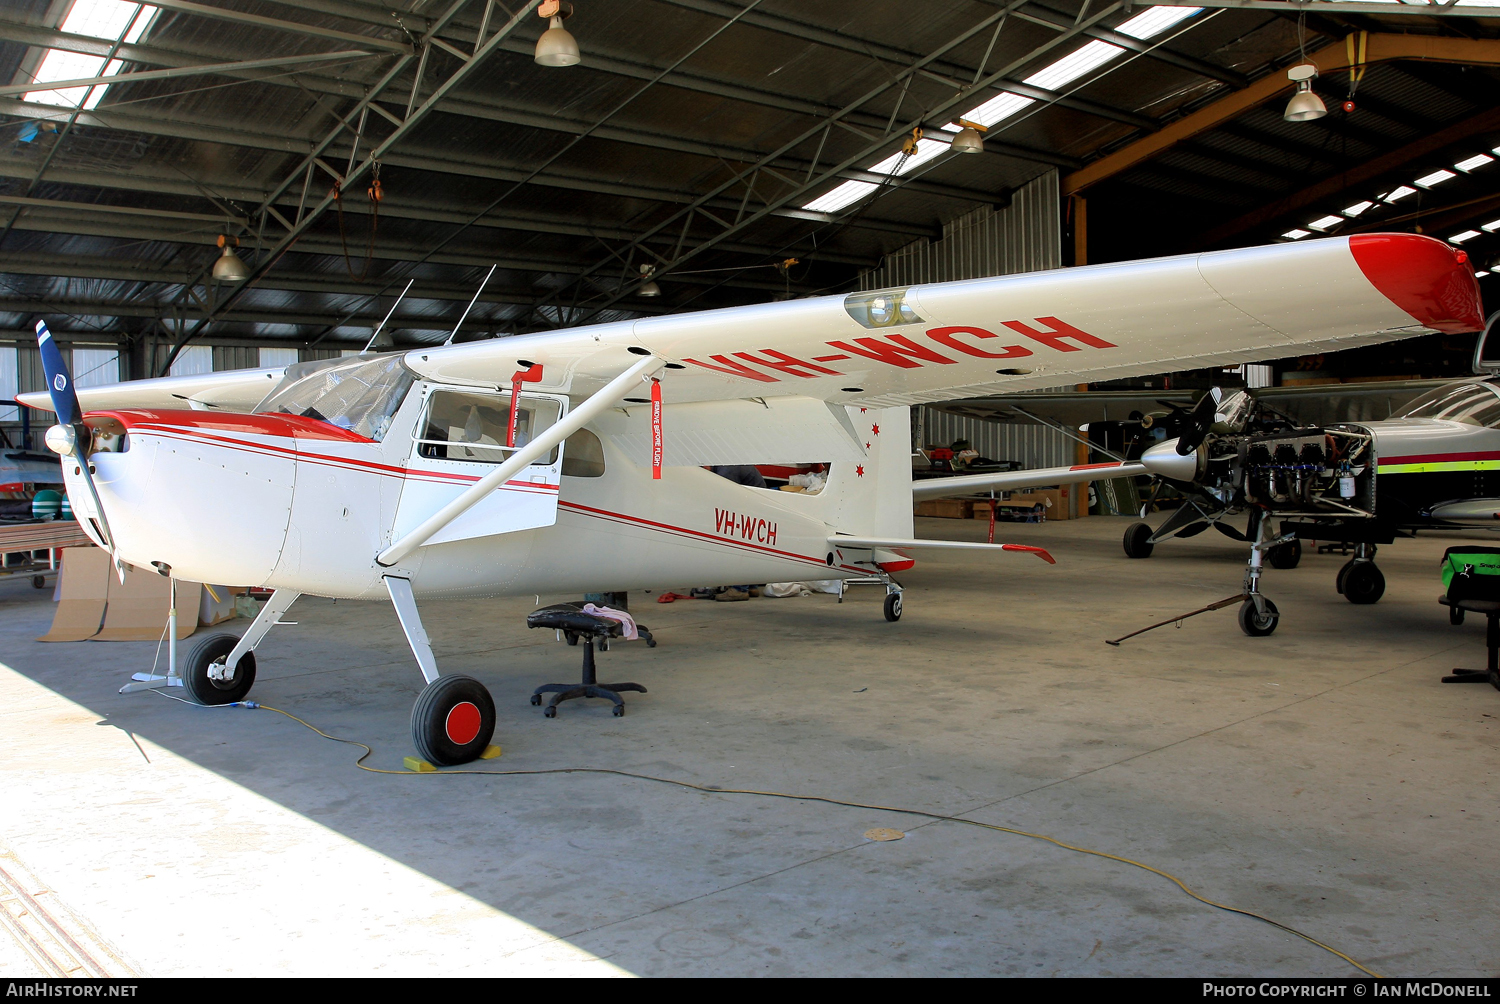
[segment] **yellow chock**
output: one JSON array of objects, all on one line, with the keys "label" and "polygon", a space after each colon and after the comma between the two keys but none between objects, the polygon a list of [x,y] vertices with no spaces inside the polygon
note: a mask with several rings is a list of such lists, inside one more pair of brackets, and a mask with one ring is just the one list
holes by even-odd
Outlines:
[{"label": "yellow chock", "polygon": [[434,765],[426,761],[413,756],[408,756],[404,758],[403,763],[406,769],[413,772],[435,772],[437,769]]},{"label": "yellow chock", "polygon": [[479,759],[484,760],[490,760],[498,758],[502,755],[503,751],[499,745],[487,745],[483,752],[479,755]]}]

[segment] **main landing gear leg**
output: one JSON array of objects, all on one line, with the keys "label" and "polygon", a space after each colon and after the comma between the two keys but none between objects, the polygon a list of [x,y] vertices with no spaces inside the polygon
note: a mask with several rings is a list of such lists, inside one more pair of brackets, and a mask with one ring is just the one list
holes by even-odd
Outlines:
[{"label": "main landing gear leg", "polygon": [[495,707],[491,695],[479,681],[464,675],[440,676],[428,637],[422,625],[409,579],[385,575],[384,580],[404,632],[426,682],[413,709],[411,722],[414,743],[422,758],[438,766],[462,764],[478,758],[489,745],[495,725]]},{"label": "main landing gear leg", "polygon": [[1249,561],[1244,580],[1244,592],[1247,597],[1242,604],[1238,616],[1238,620],[1243,632],[1250,637],[1268,636],[1275,631],[1279,621],[1279,613],[1274,603],[1259,591],[1259,585],[1265,553],[1273,547],[1284,542],[1279,539],[1270,540],[1269,521],[1262,510],[1252,510],[1250,533],[1252,543]]}]

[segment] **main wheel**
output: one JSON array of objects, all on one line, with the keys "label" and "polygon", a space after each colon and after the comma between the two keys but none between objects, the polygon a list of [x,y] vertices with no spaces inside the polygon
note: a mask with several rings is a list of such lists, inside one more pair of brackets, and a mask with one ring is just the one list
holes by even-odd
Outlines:
[{"label": "main wheel", "polygon": [[1278,545],[1270,549],[1267,556],[1272,567],[1283,570],[1292,569],[1299,565],[1302,551],[1300,541],[1295,539],[1289,542]]},{"label": "main wheel", "polygon": [[1252,637],[1261,637],[1271,635],[1276,629],[1279,622],[1279,613],[1274,603],[1268,599],[1264,599],[1265,615],[1260,615],[1253,600],[1247,599],[1242,605],[1238,614],[1239,624],[1245,634]]},{"label": "main wheel", "polygon": [[900,619],[902,612],[902,604],[901,593],[888,593],[884,601],[883,610],[885,619],[889,622],[894,622]]},{"label": "main wheel", "polygon": [[238,636],[227,633],[220,633],[206,637],[191,650],[182,669],[184,685],[190,696],[201,705],[222,705],[240,701],[248,694],[255,680],[256,665],[253,651],[243,654],[230,678],[221,680],[209,676],[210,666],[223,666],[228,655],[239,642]]},{"label": "main wheel", "polygon": [[40,574],[32,576],[32,586],[37,589],[43,589],[46,585],[46,581],[44,576]]},{"label": "main wheel", "polygon": [[1126,556],[1132,558],[1146,558],[1150,556],[1154,548],[1154,544],[1149,540],[1154,530],[1145,522],[1136,522],[1126,529],[1123,540],[1123,545]]},{"label": "main wheel", "polygon": [[1383,574],[1373,562],[1360,562],[1351,566],[1343,579],[1343,593],[1350,602],[1358,604],[1373,604],[1382,597],[1385,587],[1385,580]]},{"label": "main wheel", "polygon": [[479,681],[464,675],[441,676],[426,686],[419,696],[412,713],[412,729],[414,744],[424,759],[440,767],[473,761],[487,747],[493,734],[496,714],[491,694]]}]

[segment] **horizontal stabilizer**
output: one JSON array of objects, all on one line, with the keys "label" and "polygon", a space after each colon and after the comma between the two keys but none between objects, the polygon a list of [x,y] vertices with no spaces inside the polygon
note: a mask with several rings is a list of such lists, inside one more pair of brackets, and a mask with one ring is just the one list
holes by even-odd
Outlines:
[{"label": "horizontal stabilizer", "polygon": [[829,546],[839,548],[882,549],[886,550],[909,549],[953,549],[1025,552],[1033,554],[1050,564],[1056,564],[1055,560],[1045,548],[1015,544],[993,544],[978,542],[923,539],[860,537],[839,535],[827,538]]},{"label": "horizontal stabilizer", "polygon": [[913,482],[912,492],[914,500],[958,496],[985,491],[1010,491],[1024,488],[1076,483],[1120,477],[1127,477],[1151,473],[1146,466],[1139,463],[1108,462],[1107,463],[946,477]]}]

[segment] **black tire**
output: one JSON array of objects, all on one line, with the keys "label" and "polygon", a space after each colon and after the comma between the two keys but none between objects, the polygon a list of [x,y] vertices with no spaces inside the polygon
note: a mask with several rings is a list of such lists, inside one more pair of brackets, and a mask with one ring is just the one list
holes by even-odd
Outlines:
[{"label": "black tire", "polygon": [[44,576],[40,574],[32,576],[32,584],[35,589],[43,589],[46,585],[46,581]]},{"label": "black tire", "polygon": [[1279,612],[1273,602],[1268,599],[1264,600],[1266,615],[1262,617],[1258,616],[1254,600],[1247,599],[1241,606],[1238,615],[1239,624],[1243,632],[1250,637],[1263,637],[1272,634],[1277,628],[1279,621]]},{"label": "black tire", "polygon": [[613,716],[622,718],[625,712],[624,705],[614,705],[612,712]]},{"label": "black tire", "polygon": [[888,593],[884,600],[883,609],[884,617],[889,622],[899,621],[902,613],[902,604],[901,593]]},{"label": "black tire", "polygon": [[1154,548],[1154,544],[1149,540],[1154,530],[1145,522],[1137,522],[1128,527],[1123,538],[1123,545],[1126,556],[1130,558],[1146,558],[1150,556]]},{"label": "black tire", "polygon": [[1296,568],[1300,562],[1302,552],[1300,540],[1294,540],[1271,548],[1268,553],[1268,559],[1273,568],[1284,570]]},{"label": "black tire", "polygon": [[1378,601],[1384,593],[1386,583],[1383,574],[1373,562],[1361,562],[1350,567],[1343,579],[1342,592],[1350,602],[1358,604],[1372,604]]},{"label": "black tire", "polygon": [[1353,566],[1354,562],[1351,560],[1342,565],[1336,576],[1336,589],[1339,594],[1343,596],[1345,589],[1345,582],[1349,571]]},{"label": "black tire", "polygon": [[493,734],[496,718],[494,702],[488,691],[479,681],[464,675],[441,676],[423,689],[413,708],[411,723],[414,743],[422,758],[439,767],[472,762],[488,746]]},{"label": "black tire", "polygon": [[1463,608],[1453,606],[1449,606],[1449,612],[1450,624],[1456,626],[1463,624],[1465,612]]},{"label": "black tire", "polygon": [[240,659],[231,678],[225,681],[215,680],[209,676],[209,667],[216,663],[222,664],[239,640],[237,635],[226,633],[218,633],[202,639],[190,652],[181,670],[185,689],[198,704],[210,706],[229,704],[244,699],[253,685],[256,673],[255,653],[249,651]]}]

